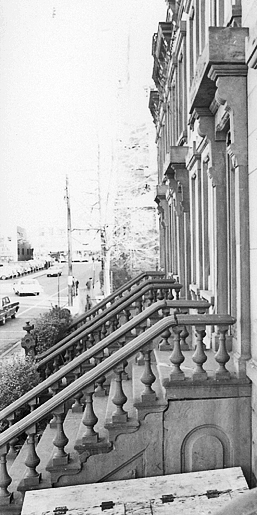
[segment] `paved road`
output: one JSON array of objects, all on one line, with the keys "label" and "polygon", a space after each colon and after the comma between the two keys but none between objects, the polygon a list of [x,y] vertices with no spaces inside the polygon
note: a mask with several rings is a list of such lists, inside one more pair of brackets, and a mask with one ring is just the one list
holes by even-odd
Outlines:
[{"label": "paved road", "polygon": [[[15,319],[8,319],[5,325],[0,327],[0,355],[9,349],[25,335],[23,328],[27,321],[31,321],[40,314],[50,309],[54,305],[67,306],[68,302],[67,269],[67,264],[63,264],[63,272],[61,277],[47,277],[46,271],[30,275],[31,277],[34,275],[42,286],[44,291],[38,296],[16,296],[13,291],[13,284],[14,280],[10,279],[5,281],[0,281],[0,295],[9,295],[12,301],[18,300],[20,304],[20,308]],[[80,286],[84,287],[89,277],[93,277],[93,267],[92,262],[73,263],[73,272],[74,278],[79,280]],[[95,267],[95,278],[98,279],[100,267],[100,263],[96,262]]]}]

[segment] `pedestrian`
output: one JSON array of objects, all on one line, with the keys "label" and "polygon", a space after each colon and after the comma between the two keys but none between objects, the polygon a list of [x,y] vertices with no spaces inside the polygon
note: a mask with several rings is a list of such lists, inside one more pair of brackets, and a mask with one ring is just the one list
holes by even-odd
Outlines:
[{"label": "pedestrian", "polygon": [[90,277],[87,282],[86,284],[87,292],[87,305],[86,307],[88,311],[92,306],[91,293],[92,282],[92,278]]},{"label": "pedestrian", "polygon": [[87,282],[86,285],[87,290],[89,290],[90,292],[92,285],[92,278],[90,277]]},{"label": "pedestrian", "polygon": [[77,296],[78,294],[78,289],[79,283],[78,279],[76,279],[75,284],[75,290]]}]

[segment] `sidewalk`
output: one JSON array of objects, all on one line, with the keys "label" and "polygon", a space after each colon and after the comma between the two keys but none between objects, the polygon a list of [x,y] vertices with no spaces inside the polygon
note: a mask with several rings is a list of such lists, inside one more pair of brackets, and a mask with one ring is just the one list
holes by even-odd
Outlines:
[{"label": "sidewalk", "polygon": [[[77,296],[73,298],[73,306],[69,306],[68,308],[71,312],[72,316],[76,317],[77,316],[83,314],[85,311],[86,301],[86,297],[89,291],[85,288],[79,288],[79,291]],[[100,286],[100,282],[98,281],[97,281],[94,286],[91,290],[91,294],[90,296],[93,306],[95,305],[103,299],[103,297]]]}]

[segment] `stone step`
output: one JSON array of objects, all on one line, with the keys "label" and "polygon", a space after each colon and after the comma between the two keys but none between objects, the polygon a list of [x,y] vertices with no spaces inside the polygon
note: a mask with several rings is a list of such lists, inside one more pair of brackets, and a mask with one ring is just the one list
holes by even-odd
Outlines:
[{"label": "stone step", "polygon": [[51,515],[57,512],[59,506],[59,512],[68,515],[79,513],[83,515],[100,515],[104,510],[115,515],[123,515],[127,513],[141,515],[184,515],[205,514],[214,515],[216,510],[227,505],[231,499],[241,498],[243,492],[247,492],[248,486],[240,467],[221,469],[180,474],[150,477],[103,483],[97,483],[40,491],[26,492],[22,515],[41,515],[45,513]]}]

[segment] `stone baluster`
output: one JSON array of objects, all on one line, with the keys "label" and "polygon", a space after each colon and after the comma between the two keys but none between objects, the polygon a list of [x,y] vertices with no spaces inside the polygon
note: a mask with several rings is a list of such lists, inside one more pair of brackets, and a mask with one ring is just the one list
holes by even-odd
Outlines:
[{"label": "stone baluster", "polygon": [[132,319],[130,308],[129,307],[124,309],[125,317],[125,323]]},{"label": "stone baluster", "polygon": [[175,290],[176,300],[179,300],[180,290],[180,288],[178,288],[174,287]]},{"label": "stone baluster", "polygon": [[65,434],[63,426],[65,415],[65,411],[64,404],[61,405],[54,409],[53,413],[55,417],[56,423],[56,435],[53,441],[53,443],[56,448],[53,458],[53,466],[60,466],[68,464],[69,457],[67,453],[66,453],[64,449],[68,442],[68,439]]},{"label": "stone baluster", "polygon": [[112,415],[112,420],[115,424],[115,422],[126,422],[128,419],[128,414],[123,407],[127,400],[127,398],[123,390],[122,384],[122,380],[123,374],[128,363],[125,361],[113,369],[116,375],[115,382],[115,393],[112,399],[112,403],[116,405],[116,409]]},{"label": "stone baluster", "polygon": [[35,424],[26,430],[27,438],[26,445],[27,443],[27,455],[25,460],[25,464],[27,468],[25,475],[22,482],[26,487],[31,486],[35,486],[39,485],[40,479],[40,475],[36,469],[40,462],[40,459],[36,452],[36,437],[37,429]]},{"label": "stone baluster", "polygon": [[109,330],[109,334],[113,334],[111,333],[114,332],[116,328],[115,325],[115,317],[111,317],[110,321]]},{"label": "stone baluster", "polygon": [[[83,396],[83,393],[80,389],[74,396],[74,402],[72,406],[72,412],[77,413],[82,413],[83,411],[83,405],[81,404],[81,400]],[[80,367],[77,367],[73,372],[74,376],[74,380],[77,380],[81,375],[81,371]]]},{"label": "stone baluster", "polygon": [[82,344],[82,352],[85,352],[87,350],[88,346],[88,338],[89,337],[85,336],[81,338]]},{"label": "stone baluster", "polygon": [[141,395],[141,399],[143,403],[144,402],[151,401],[156,399],[156,394],[154,390],[152,388],[152,384],[155,382],[156,378],[152,370],[151,363],[151,353],[152,351],[150,347],[146,347],[140,352],[142,352],[144,360],[144,370],[142,375],[140,379],[141,381],[145,386],[144,390]]},{"label": "stone baluster", "polygon": [[219,347],[217,352],[215,355],[215,359],[220,367],[216,370],[216,378],[228,379],[230,378],[230,374],[228,370],[226,368],[226,364],[230,359],[230,357],[227,351],[226,346],[226,334],[228,330],[228,326],[219,326],[218,330],[219,334]]},{"label": "stone baluster", "polygon": [[153,304],[154,300],[154,288],[151,288],[149,294],[148,298],[149,300],[149,306]]},{"label": "stone baluster", "polygon": [[52,373],[50,362],[49,360],[46,365],[44,370],[42,370],[42,372],[45,376],[45,379],[47,379]]},{"label": "stone baluster", "polygon": [[[5,445],[1,447],[0,454],[0,507],[2,506],[9,505],[11,502],[12,498],[12,494],[8,491],[8,487],[11,483],[12,480],[7,470],[7,461],[8,445]],[[1,508],[0,511],[1,513]]]},{"label": "stone baluster", "polygon": [[[166,350],[170,350],[171,348],[171,346],[169,342],[169,339],[171,335],[169,328],[166,328],[160,335],[162,339],[161,340],[159,344],[159,350],[165,351]],[[164,308],[162,309],[163,317],[166,317],[170,315],[170,308]]]},{"label": "stone baluster", "polygon": [[89,442],[96,443],[99,441],[99,434],[95,431],[94,426],[98,423],[98,418],[94,411],[93,405],[94,385],[89,386],[91,387],[87,387],[84,393],[85,397],[85,408],[82,420],[82,422],[86,428],[86,430],[82,438],[82,444]]},{"label": "stone baluster", "polygon": [[168,300],[173,300],[174,298],[173,292],[173,288],[172,285],[169,289],[168,296]]},{"label": "stone baluster", "polygon": [[[48,390],[49,394],[53,396],[57,394],[60,389],[59,383],[58,381],[54,383],[48,388]],[[51,428],[56,427],[56,420],[54,414],[50,422],[50,426]]]},{"label": "stone baluster", "polygon": [[153,302],[156,302],[157,300],[158,291],[155,287],[153,290]]},{"label": "stone baluster", "polygon": [[164,292],[163,288],[159,288],[158,290],[157,299],[160,300],[164,300]]},{"label": "stone baluster", "polygon": [[143,298],[141,297],[136,301],[136,305],[138,314],[142,312],[143,308]]},{"label": "stone baluster", "polygon": [[113,329],[114,331],[120,327],[119,319],[118,315],[116,315],[114,316],[113,325]]},{"label": "stone baluster", "polygon": [[[7,456],[8,460],[14,460],[17,454],[17,450],[15,448],[16,443],[17,445],[18,439],[16,436],[9,441],[9,451]],[[7,417],[9,428],[14,424],[15,420],[15,414],[13,413]]]},{"label": "stone baluster", "polygon": [[88,348],[90,348],[94,346],[95,342],[95,340],[93,332],[92,331],[89,335],[88,340]]},{"label": "stone baluster", "polygon": [[183,328],[180,335],[180,339],[181,343],[180,344],[181,350],[189,350],[189,346],[187,342],[186,343],[186,339],[189,335],[189,333],[186,326],[183,326]]},{"label": "stone baluster", "polygon": [[196,346],[195,351],[192,358],[196,365],[196,366],[193,373],[193,379],[198,380],[203,380],[207,379],[207,374],[205,370],[203,368],[203,364],[206,362],[207,358],[204,351],[205,346],[203,342],[204,337],[206,336],[205,327],[206,326],[199,326],[197,327],[196,328]]},{"label": "stone baluster", "polygon": [[97,332],[96,343],[100,342],[102,339],[102,325]]},{"label": "stone baluster", "polygon": [[101,339],[104,339],[107,335],[108,331],[107,330],[106,323],[103,323],[101,330]]},{"label": "stone baluster", "polygon": [[53,373],[57,372],[59,369],[60,368],[59,363],[59,356],[60,355],[56,356],[55,357],[53,360],[52,365]]},{"label": "stone baluster", "polygon": [[75,347],[75,356],[79,356],[83,352],[83,348],[82,339],[80,339],[76,342]]},{"label": "stone baluster", "polygon": [[66,348],[64,355],[64,360],[65,364],[70,362],[71,361],[70,356],[70,349],[68,348]]},{"label": "stone baluster", "polygon": [[[103,386],[106,380],[106,376],[105,375],[101,375],[96,381],[95,383],[96,385],[95,391],[94,393],[96,397],[102,397],[106,395],[106,392],[104,387]],[[96,356],[96,366],[100,363],[105,359],[105,357],[104,355],[100,356]]]},{"label": "stone baluster", "polygon": [[180,367],[184,360],[185,359],[181,351],[181,334],[183,331],[183,326],[173,326],[172,330],[174,334],[173,345],[173,350],[170,357],[170,360],[172,364],[172,367],[170,376],[170,380],[183,380],[185,379],[185,375],[183,371],[182,371]]}]

